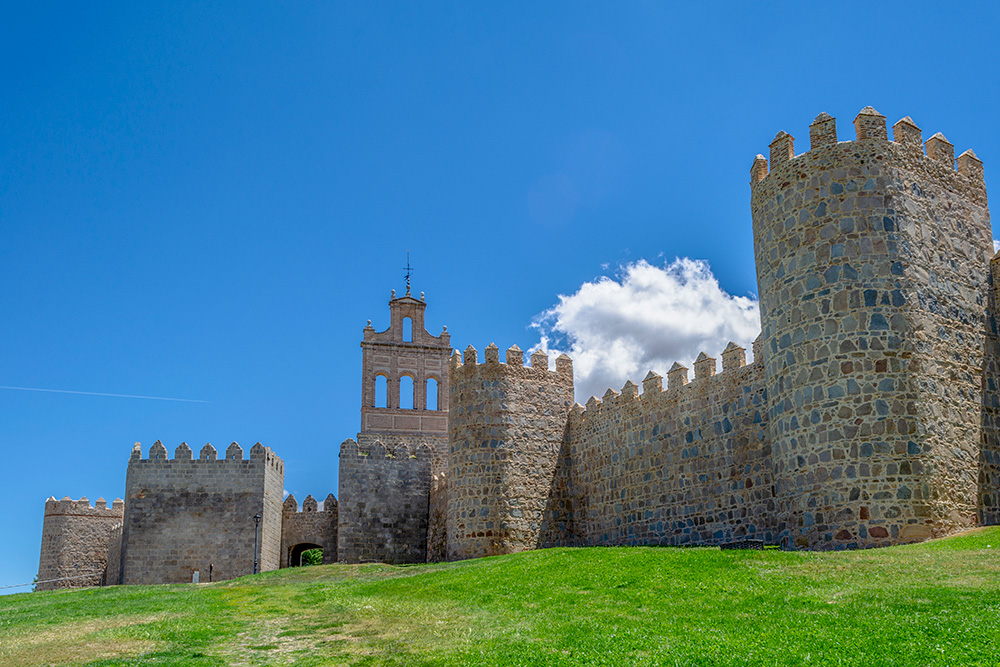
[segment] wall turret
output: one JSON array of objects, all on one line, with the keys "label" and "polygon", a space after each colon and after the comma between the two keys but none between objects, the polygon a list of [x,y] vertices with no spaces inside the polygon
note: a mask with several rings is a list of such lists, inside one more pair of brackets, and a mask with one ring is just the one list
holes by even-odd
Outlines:
[{"label": "wall turret", "polygon": [[770,170],[756,157],[751,168],[751,203],[762,320],[763,350],[783,545],[787,547],[832,548],[884,545],[942,535],[973,523],[976,515],[975,450],[980,438],[980,393],[973,387],[982,370],[987,262],[993,250],[984,182],[970,156],[956,172],[952,145],[939,133],[927,140],[925,155],[918,126],[907,117],[894,124],[894,139],[889,141],[884,116],[868,106],[855,117],[855,141],[835,142],[835,120],[823,113],[810,126],[811,150],[796,157],[784,132],[772,144]]},{"label": "wall turret", "polygon": [[66,496],[60,501],[51,496],[45,503],[38,577],[37,590],[49,590],[95,586],[105,581],[105,571],[111,567],[116,581],[118,562],[109,562],[109,552],[113,547],[115,537],[120,540],[120,529],[123,516],[124,502],[116,498],[109,509],[105,498],[99,498],[92,507],[86,496],[74,501]]}]

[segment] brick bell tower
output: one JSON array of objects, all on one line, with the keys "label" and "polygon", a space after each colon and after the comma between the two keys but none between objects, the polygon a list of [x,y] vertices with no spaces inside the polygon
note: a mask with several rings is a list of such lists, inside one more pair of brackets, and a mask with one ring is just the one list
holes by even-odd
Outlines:
[{"label": "brick bell tower", "polygon": [[370,320],[364,329],[361,345],[363,352],[361,423],[358,443],[380,441],[384,444],[405,443],[411,446],[428,445],[434,453],[433,470],[443,472],[447,455],[450,335],[445,327],[440,335],[434,336],[425,330],[425,302],[423,292],[418,299],[410,295],[410,276],[408,272],[406,294],[398,298],[394,289],[389,303],[390,321],[389,329],[379,332],[373,328]]}]

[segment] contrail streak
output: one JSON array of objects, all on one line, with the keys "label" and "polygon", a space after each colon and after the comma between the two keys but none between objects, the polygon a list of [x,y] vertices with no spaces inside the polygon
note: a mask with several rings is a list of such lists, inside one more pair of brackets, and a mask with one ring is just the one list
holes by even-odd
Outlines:
[{"label": "contrail streak", "polygon": [[133,398],[140,399],[170,401],[181,402],[204,403],[209,403],[209,401],[194,399],[177,398],[119,394],[53,389],[6,386],[0,386],[0,389],[55,393],[84,395],[110,397]]}]

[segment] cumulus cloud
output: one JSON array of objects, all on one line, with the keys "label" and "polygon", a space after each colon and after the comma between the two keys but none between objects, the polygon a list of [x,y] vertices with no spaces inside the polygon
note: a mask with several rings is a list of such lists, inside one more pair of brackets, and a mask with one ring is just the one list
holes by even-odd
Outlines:
[{"label": "cumulus cloud", "polygon": [[993,245],[994,253],[1000,251],[1000,240],[994,239],[993,240]]},{"label": "cumulus cloud", "polygon": [[573,358],[578,402],[584,402],[592,395],[601,396],[609,387],[619,390],[628,378],[639,384],[649,369],[663,376],[675,360],[690,368],[701,350],[717,358],[730,340],[746,348],[749,362],[752,342],[760,332],[759,304],[755,297],[731,295],[722,289],[707,262],[688,258],[679,258],[661,268],[642,260],[622,266],[617,275],[585,283],[572,295],[560,295],[558,303],[538,316],[531,326],[539,329],[541,340],[532,350],[545,349],[554,355],[564,351]]}]

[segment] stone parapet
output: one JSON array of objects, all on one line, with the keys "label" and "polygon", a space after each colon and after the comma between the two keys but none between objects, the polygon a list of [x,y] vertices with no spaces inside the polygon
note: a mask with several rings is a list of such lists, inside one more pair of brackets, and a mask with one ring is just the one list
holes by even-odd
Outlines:
[{"label": "stone parapet", "polygon": [[767,436],[767,408],[761,364],[741,365],[732,344],[724,356],[732,361],[720,372],[686,384],[676,383],[666,391],[650,382],[641,394],[625,389],[620,393],[609,390],[603,399],[591,398],[585,408],[578,406],[570,414],[567,440],[569,444],[571,506],[578,545],[718,544],[740,539],[776,540],[775,505],[771,454]]}]

